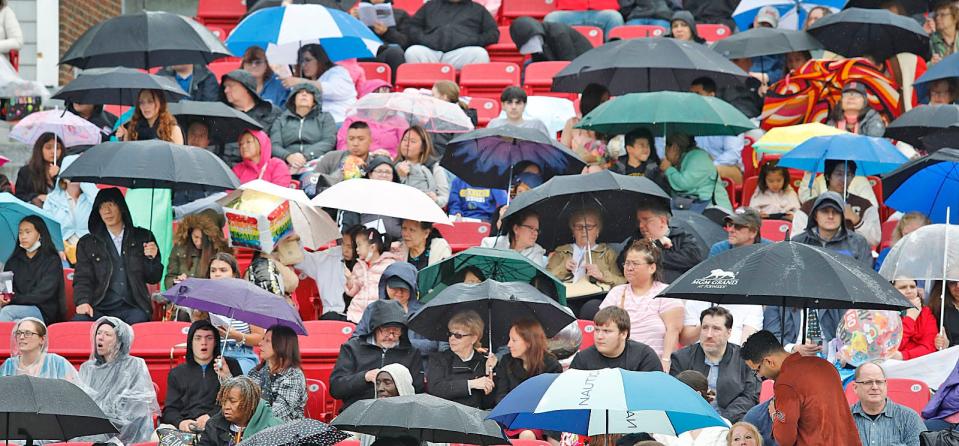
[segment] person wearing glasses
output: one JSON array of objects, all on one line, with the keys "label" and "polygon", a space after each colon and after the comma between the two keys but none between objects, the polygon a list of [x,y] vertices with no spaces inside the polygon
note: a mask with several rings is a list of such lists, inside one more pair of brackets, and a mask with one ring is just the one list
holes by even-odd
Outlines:
[{"label": "person wearing glasses", "polygon": [[[262,99],[267,101],[278,107],[284,107],[290,92],[287,88],[284,87],[280,78],[269,62],[264,49],[258,46],[251,46],[244,53],[241,64],[241,68],[251,74],[254,78],[256,82],[256,92]],[[285,69],[288,74],[290,69],[283,67],[277,66],[276,68],[281,70]]]},{"label": "person wearing glasses", "polygon": [[856,368],[854,378],[854,389],[859,401],[852,406],[851,411],[863,445],[883,444],[888,445],[911,445],[919,444],[919,433],[927,430],[918,414],[908,407],[896,403],[888,398],[887,378],[881,366],[873,362],[867,362]]},{"label": "person wearing glasses", "polygon": [[337,360],[330,376],[330,394],[343,402],[343,410],[360,399],[376,398],[376,394],[374,382],[381,368],[389,364],[396,363],[404,365],[412,375],[414,389],[421,393],[424,387],[422,357],[420,352],[411,345],[406,324],[407,316],[400,303],[393,300],[378,300],[369,304],[366,310],[369,314],[369,330],[363,332],[341,345]]},{"label": "person wearing glasses", "polygon": [[62,356],[48,352],[47,326],[38,318],[28,317],[22,319],[14,325],[11,335],[12,346],[11,357],[5,360],[0,368],[0,376],[7,376],[26,375],[40,378],[63,379],[79,385],[79,376],[75,368]]},{"label": "person wearing glasses", "polygon": [[[626,240],[624,246],[629,246],[636,240],[645,239],[655,244],[659,249],[662,255],[662,263],[660,267],[664,283],[670,283],[691,268],[706,258],[709,248],[692,233],[681,226],[671,223],[671,211],[664,206],[651,203],[642,203],[636,210],[637,232]],[[618,256],[618,262],[621,266],[625,259],[625,250]]]},{"label": "person wearing glasses", "polygon": [[507,236],[496,236],[483,238],[480,245],[484,247],[514,250],[534,263],[544,268],[547,266],[545,249],[537,243],[540,232],[540,218],[537,213],[530,211],[525,211],[510,220],[515,223],[509,225]]},{"label": "person wearing glasses", "polygon": [[774,395],[768,406],[768,415],[772,422],[772,430],[775,441],[781,445],[813,445],[858,446],[862,444],[845,396],[837,369],[829,362],[817,356],[807,356],[797,353],[788,353],[773,333],[763,330],[752,335],[743,346],[739,353],[748,366],[761,378],[775,380]]},{"label": "person wearing glasses", "polygon": [[290,77],[283,80],[283,85],[287,88],[292,88],[300,83],[308,82],[319,89],[322,95],[322,103],[320,110],[331,114],[338,125],[344,122],[347,109],[357,101],[357,92],[356,87],[347,69],[333,63],[321,45],[317,44],[308,44],[301,47],[298,53],[298,71],[299,77]]},{"label": "person wearing glasses", "polygon": [[482,409],[491,409],[495,404],[493,391],[495,387],[492,372],[497,363],[496,355],[488,354],[482,348],[481,341],[484,334],[484,321],[476,311],[468,310],[454,315],[447,324],[450,350],[434,353],[429,360],[427,373],[429,377],[428,393],[446,399],[465,405]]},{"label": "person wearing glasses", "polygon": [[[604,243],[596,243],[603,228],[602,216],[598,210],[593,208],[584,208],[575,211],[570,215],[568,223],[574,239],[573,243],[558,246],[549,259],[546,269],[565,283],[574,283],[584,281],[611,286],[619,285],[626,282],[620,269],[616,262],[616,250]],[[593,318],[591,313],[588,318]]]}]

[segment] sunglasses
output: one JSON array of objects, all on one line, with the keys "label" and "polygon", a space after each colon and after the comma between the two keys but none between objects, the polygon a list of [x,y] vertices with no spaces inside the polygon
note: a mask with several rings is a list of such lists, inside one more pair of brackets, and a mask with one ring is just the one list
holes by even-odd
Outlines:
[{"label": "sunglasses", "polygon": [[465,337],[467,337],[471,335],[467,333],[457,333],[450,331],[448,333],[448,337],[452,337],[458,340],[462,339]]}]

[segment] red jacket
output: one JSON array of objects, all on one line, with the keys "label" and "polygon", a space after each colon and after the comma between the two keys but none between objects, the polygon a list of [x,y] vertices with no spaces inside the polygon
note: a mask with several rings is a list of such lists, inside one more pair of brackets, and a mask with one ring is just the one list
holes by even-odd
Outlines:
[{"label": "red jacket", "polygon": [[835,367],[827,361],[818,357],[803,357],[798,352],[786,357],[781,366],[781,370],[774,384],[774,400],[776,413],[772,420],[773,424],[773,437],[780,446],[861,446],[861,441],[843,390],[841,379]]},{"label": "red jacket", "polygon": [[938,324],[936,319],[929,307],[923,307],[920,312],[916,320],[904,316],[901,318],[903,331],[902,340],[899,347],[903,360],[907,360],[919,357],[936,351],[935,344],[935,338],[938,332]]},{"label": "red jacket", "polygon": [[619,4],[618,0],[556,0],[556,4],[557,10],[572,11],[599,10],[611,10],[619,12]]}]

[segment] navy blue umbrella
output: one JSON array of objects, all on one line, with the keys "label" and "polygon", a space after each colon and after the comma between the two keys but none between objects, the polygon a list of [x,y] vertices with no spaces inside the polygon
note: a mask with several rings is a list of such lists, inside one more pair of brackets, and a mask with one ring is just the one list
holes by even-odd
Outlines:
[{"label": "navy blue umbrella", "polygon": [[886,205],[902,212],[918,211],[927,215],[935,223],[946,223],[946,208],[951,207],[954,212],[959,212],[959,149],[946,148],[924,157],[914,160],[883,176],[882,181]]},{"label": "navy blue umbrella", "polygon": [[956,53],[944,58],[939,62],[930,66],[928,70],[919,78],[913,84],[918,87],[922,85],[927,87],[927,84],[937,80],[959,77],[959,53]]}]

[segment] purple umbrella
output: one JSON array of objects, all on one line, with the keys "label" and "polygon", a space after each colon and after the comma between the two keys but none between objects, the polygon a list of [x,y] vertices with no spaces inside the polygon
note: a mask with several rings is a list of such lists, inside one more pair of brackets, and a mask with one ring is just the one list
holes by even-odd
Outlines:
[{"label": "purple umbrella", "polygon": [[297,311],[282,298],[263,289],[246,280],[230,278],[226,279],[211,279],[189,278],[171,287],[162,294],[177,305],[221,315],[261,327],[270,327],[276,325],[286,326],[294,330],[297,334],[304,335],[308,334]]}]

